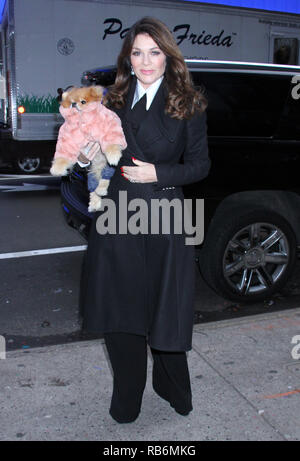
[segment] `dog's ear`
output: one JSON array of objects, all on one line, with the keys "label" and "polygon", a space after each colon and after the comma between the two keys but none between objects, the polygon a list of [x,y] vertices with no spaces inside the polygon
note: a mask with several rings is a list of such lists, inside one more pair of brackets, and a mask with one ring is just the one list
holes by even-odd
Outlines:
[{"label": "dog's ear", "polygon": [[61,100],[61,105],[65,108],[69,108],[71,104],[70,96],[70,92],[66,91],[62,93]]},{"label": "dog's ear", "polygon": [[90,93],[91,95],[99,100],[101,100],[103,93],[103,87],[101,86],[91,86],[90,89]]}]

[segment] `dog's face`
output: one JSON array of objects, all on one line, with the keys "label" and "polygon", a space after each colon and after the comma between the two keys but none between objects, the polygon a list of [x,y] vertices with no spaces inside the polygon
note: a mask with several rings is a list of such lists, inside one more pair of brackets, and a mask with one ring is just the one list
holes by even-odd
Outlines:
[{"label": "dog's face", "polygon": [[89,87],[78,88],[74,87],[67,91],[62,94],[62,99],[61,104],[64,108],[68,108],[71,106],[75,108],[80,111],[85,110],[90,102],[97,102],[101,101],[103,93],[103,88],[100,86],[93,86]]}]

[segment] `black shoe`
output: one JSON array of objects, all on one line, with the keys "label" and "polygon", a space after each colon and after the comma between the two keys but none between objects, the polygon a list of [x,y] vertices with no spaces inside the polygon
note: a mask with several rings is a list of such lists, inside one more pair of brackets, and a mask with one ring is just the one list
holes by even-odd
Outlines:
[{"label": "black shoe", "polygon": [[191,405],[186,408],[181,408],[177,406],[177,405],[170,401],[169,397],[168,397],[160,392],[153,386],[154,391],[158,394],[157,395],[167,401],[174,410],[179,414],[183,416],[187,416],[193,409],[193,408]]},{"label": "black shoe", "polygon": [[112,418],[117,422],[121,424],[125,423],[129,423],[133,422],[138,418],[139,414],[139,412],[136,416],[132,417],[127,417],[117,416],[113,414],[111,410],[109,412]]},{"label": "black shoe", "polygon": [[179,414],[183,416],[187,416],[192,410],[193,409],[192,407],[189,409],[181,409],[174,407],[170,402],[171,407],[173,407],[175,411]]}]

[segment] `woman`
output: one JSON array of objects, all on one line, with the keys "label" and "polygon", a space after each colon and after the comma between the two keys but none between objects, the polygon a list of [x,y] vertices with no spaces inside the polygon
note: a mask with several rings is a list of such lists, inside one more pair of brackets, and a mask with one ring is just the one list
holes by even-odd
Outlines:
[{"label": "woman", "polygon": [[[101,211],[95,215],[89,239],[83,294],[82,312],[84,329],[93,332],[103,333],[114,375],[114,384],[110,412],[111,416],[120,423],[133,422],[139,414],[146,380],[147,360],[147,342],[151,349],[153,360],[153,387],[157,394],[168,401],[179,414],[186,415],[192,410],[192,398],[186,352],[191,349],[194,310],[194,274],[195,270],[194,247],[185,244],[185,233],[177,234],[174,230],[175,217],[171,216],[169,233],[151,233],[151,221],[158,219],[150,211],[153,199],[179,200],[183,203],[182,185],[199,181],[208,174],[210,163],[208,156],[206,132],[205,98],[193,88],[183,57],[167,27],[157,19],[143,18],[134,25],[127,34],[119,57],[116,82],[108,91],[106,104],[119,115],[128,145],[111,180],[107,197],[116,205],[116,232],[101,233],[100,228]],[[136,198],[149,205],[147,219],[143,224],[144,232],[136,233],[128,231],[121,222],[121,216],[127,215],[128,224],[135,214],[128,207],[128,203]],[[94,152],[80,158],[86,161],[93,158]]]}]

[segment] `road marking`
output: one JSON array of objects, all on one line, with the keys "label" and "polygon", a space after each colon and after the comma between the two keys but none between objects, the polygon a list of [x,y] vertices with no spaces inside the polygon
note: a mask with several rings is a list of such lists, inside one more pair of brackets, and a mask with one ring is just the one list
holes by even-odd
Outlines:
[{"label": "road marking", "polygon": [[15,174],[0,174],[0,179],[4,179],[2,180],[9,179],[22,179],[41,178],[50,178],[53,176],[48,174],[42,175],[29,175],[23,174],[25,175],[19,174],[21,175]]},{"label": "road marking", "polygon": [[58,187],[56,186],[32,184],[24,183],[20,185],[0,185],[0,191],[4,193],[13,192],[35,191],[40,190],[57,189]]},{"label": "road marking", "polygon": [[300,393],[300,389],[295,389],[295,390],[283,393],[282,393],[271,395],[264,396],[265,399],[271,399],[281,397],[287,396],[295,394],[299,394]]},{"label": "road marking", "polygon": [[67,253],[69,252],[84,251],[87,249],[87,245],[82,245],[80,246],[66,247],[47,249],[33,250],[17,252],[8,253],[4,253],[0,254],[0,259],[11,259],[25,257],[44,255],[54,254]]},{"label": "road marking", "polygon": [[47,190],[60,189],[61,178],[50,175],[0,175],[0,192],[7,193],[11,192],[15,192]]}]

